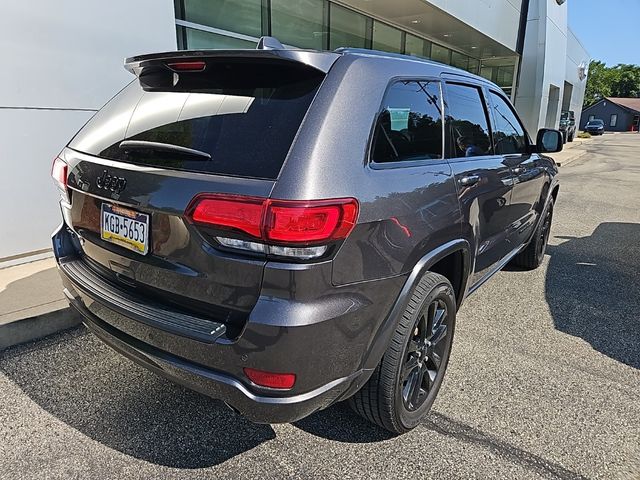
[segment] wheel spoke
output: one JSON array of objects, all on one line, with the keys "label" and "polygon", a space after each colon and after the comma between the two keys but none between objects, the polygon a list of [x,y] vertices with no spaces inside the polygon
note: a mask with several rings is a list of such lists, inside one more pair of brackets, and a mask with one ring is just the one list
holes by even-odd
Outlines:
[{"label": "wheel spoke", "polygon": [[432,347],[438,344],[442,339],[446,337],[447,333],[447,326],[445,325],[440,325],[433,333],[429,340],[431,343]]},{"label": "wheel spoke", "polygon": [[434,315],[434,318],[429,339],[428,339],[432,346],[435,346],[439,342],[446,336],[447,332],[447,327],[445,323],[447,312],[446,307],[444,304],[441,308],[436,308]]},{"label": "wheel spoke", "polygon": [[422,385],[424,378],[425,370],[424,366],[416,371],[416,380],[413,386],[411,393],[410,401],[410,405],[417,408],[419,398],[422,391]]},{"label": "wheel spoke", "polygon": [[435,381],[437,374],[438,373],[436,369],[427,369],[427,372],[430,384],[429,385],[429,390]]},{"label": "wheel spoke", "polygon": [[436,308],[434,315],[433,326],[432,330],[434,330],[442,324],[445,318],[446,314],[446,308]]},{"label": "wheel spoke", "polygon": [[405,381],[412,371],[414,371],[418,366],[418,361],[416,357],[412,355],[405,363],[402,370],[401,375],[401,381]]},{"label": "wheel spoke", "polygon": [[436,371],[439,370],[442,360],[441,356],[437,353],[435,351],[431,350],[428,354],[428,358],[430,359],[434,366]]},{"label": "wheel spoke", "polygon": [[407,380],[407,381],[403,388],[403,398],[408,409],[413,406],[412,401],[414,395],[414,391],[417,387],[417,383],[419,371],[418,369],[414,369]]},{"label": "wheel spoke", "polygon": [[427,312],[423,312],[419,320],[417,325],[418,329],[418,337],[420,342],[423,344],[427,337],[427,332],[428,322],[427,317],[431,318],[430,317],[431,305]]}]

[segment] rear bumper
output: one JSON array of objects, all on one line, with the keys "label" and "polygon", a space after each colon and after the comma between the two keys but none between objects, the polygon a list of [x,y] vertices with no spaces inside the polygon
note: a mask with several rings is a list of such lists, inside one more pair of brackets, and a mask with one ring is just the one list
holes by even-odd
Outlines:
[{"label": "rear bumper", "polygon": [[262,396],[254,393],[240,381],[232,376],[203,367],[144,343],[114,328],[91,313],[82,303],[66,292],[72,305],[82,314],[84,323],[98,338],[118,352],[144,367],[172,381],[209,396],[223,401],[250,420],[259,423],[284,423],[296,421],[330,405],[359,377],[362,372],[357,372],[348,377],[340,378],[307,393],[290,396]]},{"label": "rear bumper", "polygon": [[[256,305],[245,328],[237,339],[226,336],[219,323],[208,321],[213,335],[208,336],[195,319],[180,312],[162,311],[156,306],[142,304],[144,299],[126,290],[110,292],[108,287],[95,278],[68,266],[81,264],[71,233],[64,224],[53,236],[54,247],[67,299],[83,316],[85,325],[103,341],[127,357],[160,375],[207,395],[224,401],[250,420],[260,423],[279,423],[295,421],[350,395],[368,379],[371,371],[362,369],[362,361],[369,349],[378,325],[384,318],[385,305],[372,301],[383,299],[391,305],[397,294],[396,284],[403,283],[403,278],[372,282],[364,288],[359,285],[326,299],[327,305],[316,301],[302,310],[300,304],[271,298]],[[296,384],[291,390],[279,391],[253,385],[243,374],[243,366],[278,372],[294,372],[297,376]]]}]

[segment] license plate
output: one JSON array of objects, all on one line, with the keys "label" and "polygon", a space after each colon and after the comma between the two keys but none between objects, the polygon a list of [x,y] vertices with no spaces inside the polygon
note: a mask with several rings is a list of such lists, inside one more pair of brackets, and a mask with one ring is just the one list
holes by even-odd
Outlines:
[{"label": "license plate", "polygon": [[105,240],[144,255],[148,252],[149,215],[111,204],[103,203],[101,207],[101,238]]}]

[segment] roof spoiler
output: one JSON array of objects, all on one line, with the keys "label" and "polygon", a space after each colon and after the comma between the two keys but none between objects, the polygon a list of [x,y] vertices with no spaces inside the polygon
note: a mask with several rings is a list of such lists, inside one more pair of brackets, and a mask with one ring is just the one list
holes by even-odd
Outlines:
[{"label": "roof spoiler", "polygon": [[208,59],[226,58],[245,59],[271,59],[275,61],[293,62],[303,64],[320,71],[326,74],[334,63],[341,55],[333,52],[323,52],[312,50],[286,49],[275,37],[264,37],[260,39],[255,50],[190,50],[166,52],[130,57],[125,59],[124,65],[125,69],[139,77],[143,69],[147,67],[153,67],[166,66],[170,63],[195,62],[202,62]]}]

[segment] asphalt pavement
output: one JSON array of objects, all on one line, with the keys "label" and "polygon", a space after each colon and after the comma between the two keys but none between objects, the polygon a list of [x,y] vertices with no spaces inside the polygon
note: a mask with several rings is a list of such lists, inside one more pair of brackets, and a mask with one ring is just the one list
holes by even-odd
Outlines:
[{"label": "asphalt pavement", "polygon": [[470,297],[459,313],[449,372],[432,411],[418,429],[396,438],[360,419],[344,405],[337,405],[292,425],[252,425],[219,403],[158,378],[110,350],[81,328],[0,352],[0,476],[3,480],[35,478],[432,478],[485,478],[640,479],[640,280],[640,134],[603,135],[586,144],[587,153],[561,170],[562,184],[545,265],[530,273],[507,268]]}]

